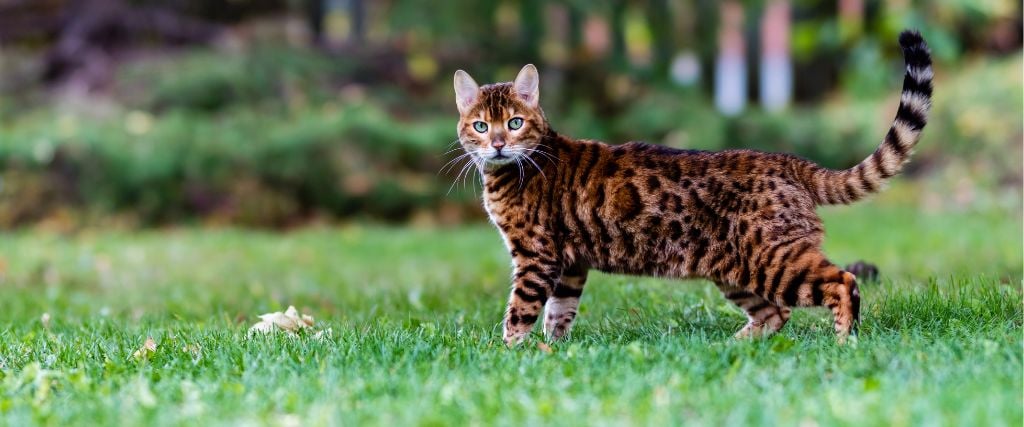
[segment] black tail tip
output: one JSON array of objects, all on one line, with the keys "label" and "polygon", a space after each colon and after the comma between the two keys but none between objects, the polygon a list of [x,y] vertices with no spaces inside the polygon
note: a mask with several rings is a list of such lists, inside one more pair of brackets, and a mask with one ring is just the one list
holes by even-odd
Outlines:
[{"label": "black tail tip", "polygon": [[904,30],[899,36],[899,42],[900,46],[904,49],[908,49],[916,47],[920,45],[926,45],[924,40],[919,31],[915,30]]},{"label": "black tail tip", "polygon": [[927,44],[921,35],[917,30],[904,30],[899,37],[899,43],[902,49],[906,64],[913,67],[924,67],[931,65],[931,59],[930,50]]}]

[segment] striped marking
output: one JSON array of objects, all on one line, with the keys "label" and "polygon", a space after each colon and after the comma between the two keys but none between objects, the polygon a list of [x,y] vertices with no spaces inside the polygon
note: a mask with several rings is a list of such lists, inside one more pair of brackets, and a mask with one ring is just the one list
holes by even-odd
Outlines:
[{"label": "striped marking", "polygon": [[929,66],[925,67],[916,67],[908,64],[906,67],[906,74],[913,78],[917,82],[921,83],[925,82],[929,82],[934,78],[932,67]]}]

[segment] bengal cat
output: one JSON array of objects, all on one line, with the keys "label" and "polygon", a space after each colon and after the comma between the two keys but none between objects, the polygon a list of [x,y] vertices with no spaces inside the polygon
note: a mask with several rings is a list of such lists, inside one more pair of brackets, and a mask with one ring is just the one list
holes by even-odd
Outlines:
[{"label": "bengal cat", "polygon": [[875,192],[907,162],[926,122],[932,91],[931,57],[927,45],[918,32],[904,31],[899,38],[906,64],[901,100],[893,124],[875,152],[853,168],[832,171],[795,155],[744,150],[713,152],[674,149],[636,142],[619,145],[570,138],[552,130],[539,104],[539,74],[533,65],[525,65],[514,81],[480,86],[462,69],[454,74],[459,142],[482,176],[484,207],[501,234],[514,262],[513,284],[503,324],[503,338],[507,345],[519,344],[530,331],[544,308],[544,333],[551,341],[564,337],[572,328],[589,270],[673,278],[707,278],[715,283],[728,299],[744,310],[749,320],[736,337],[762,336],[778,331],[789,320],[792,307],[826,306],[831,310],[839,342],[857,330],[861,299],[855,276],[831,263],[821,252],[823,225],[814,208],[823,204],[848,204]]}]

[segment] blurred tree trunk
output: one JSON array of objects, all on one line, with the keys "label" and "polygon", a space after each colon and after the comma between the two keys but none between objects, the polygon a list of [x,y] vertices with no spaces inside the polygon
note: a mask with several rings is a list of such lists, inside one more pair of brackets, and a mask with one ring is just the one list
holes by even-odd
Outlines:
[{"label": "blurred tree trunk", "polygon": [[122,0],[75,0],[65,9],[55,42],[45,56],[43,79],[50,82],[63,79],[74,73],[81,74],[86,86],[91,87],[105,83],[112,71],[111,56],[134,43],[158,41],[167,44],[188,44],[208,42],[219,31],[219,27],[182,15],[170,10],[154,6],[134,6]]},{"label": "blurred tree trunk", "polygon": [[366,12],[364,0],[348,0],[349,2],[351,25],[350,41],[354,44],[362,44],[365,42],[366,26],[365,17],[366,19]]},{"label": "blurred tree trunk", "polygon": [[520,5],[521,43],[521,48],[522,60],[530,63],[538,61],[540,57],[540,44],[544,34],[543,3],[538,0],[521,0]]},{"label": "blurred tree trunk", "polygon": [[324,45],[324,23],[325,13],[324,0],[306,0],[306,13],[311,39],[311,44],[318,47]]},{"label": "blurred tree trunk", "polygon": [[717,55],[717,34],[719,19],[719,9],[718,0],[696,0],[693,8],[694,14],[694,48],[696,49],[700,64],[699,76],[710,76],[702,79],[702,86],[706,93],[713,93],[714,79],[709,77],[714,74]]},{"label": "blurred tree trunk", "polygon": [[672,82],[682,86],[690,87],[699,83],[702,75],[702,58],[698,44],[700,38],[697,31],[697,21],[707,18],[697,16],[697,9],[692,2],[673,2],[671,32],[673,43],[673,54],[669,68],[669,75]]},{"label": "blurred tree trunk", "polygon": [[575,58],[580,54],[583,44],[583,30],[584,14],[580,7],[574,2],[567,3],[569,18],[568,27],[568,46],[571,57]]},{"label": "blurred tree trunk", "polygon": [[715,104],[717,109],[724,114],[729,116],[738,115],[746,106],[747,67],[745,56],[745,44],[743,32],[744,10],[743,6],[738,0],[725,0],[720,3],[720,26],[718,40],[719,48],[715,72]]},{"label": "blurred tree trunk", "polygon": [[667,0],[648,0],[647,16],[651,27],[652,36],[652,50],[653,54],[652,69],[654,77],[658,80],[663,81],[667,80],[673,49],[673,33],[671,25],[672,17]]},{"label": "blurred tree trunk", "polygon": [[762,16],[761,26],[760,101],[765,110],[774,111],[781,110],[789,104],[792,93],[792,67],[789,46],[790,20],[790,8],[788,0],[769,0]]},{"label": "blurred tree trunk", "polygon": [[627,5],[625,0],[613,0],[611,10],[610,22],[612,39],[611,64],[613,69],[620,72],[628,69],[628,63],[626,50],[625,31],[625,16]]},{"label": "blurred tree trunk", "polygon": [[62,15],[61,11],[68,6],[66,0],[42,0],[5,2],[0,0],[0,43],[9,43],[27,39],[37,42],[41,40],[50,40],[59,30]]},{"label": "blurred tree trunk", "polygon": [[858,38],[863,30],[864,18],[864,4],[863,0],[838,0],[839,23],[839,32],[840,40],[845,43]]}]

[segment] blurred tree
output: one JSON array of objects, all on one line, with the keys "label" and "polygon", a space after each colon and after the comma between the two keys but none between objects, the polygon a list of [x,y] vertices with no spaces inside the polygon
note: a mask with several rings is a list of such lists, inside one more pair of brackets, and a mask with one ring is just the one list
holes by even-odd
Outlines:
[{"label": "blurred tree", "polygon": [[673,82],[684,87],[689,87],[700,83],[702,71],[701,57],[698,48],[698,40],[696,22],[705,17],[696,17],[696,7],[694,2],[678,2],[674,4],[673,20],[673,37],[676,50],[670,66],[670,74]]},{"label": "blurred tree", "polygon": [[573,58],[577,58],[582,53],[583,41],[583,36],[584,10],[576,1],[567,1],[568,12],[569,16],[568,23],[568,46],[570,54]]},{"label": "blurred tree", "polygon": [[358,45],[364,43],[366,39],[366,12],[364,0],[348,0],[351,23],[351,28],[350,39],[351,43]]},{"label": "blurred tree", "polygon": [[791,9],[791,21],[790,44],[795,77],[793,91],[794,99],[799,102],[811,102],[819,100],[838,84],[838,78],[843,59],[838,33],[836,28],[837,2],[814,2],[803,0],[793,2]]},{"label": "blurred tree", "polygon": [[543,3],[539,0],[520,0],[521,48],[521,55],[520,62],[536,62],[540,57],[540,45],[544,35],[544,16]]},{"label": "blurred tree", "polygon": [[839,22],[839,32],[840,39],[846,42],[859,37],[863,31],[864,19],[864,0],[838,0]]},{"label": "blurred tree", "polygon": [[[717,0],[696,0],[694,8],[695,21],[694,32],[695,40],[694,47],[697,51],[701,66],[700,75],[710,76],[714,74],[717,55],[718,36],[719,6]],[[703,83],[707,93],[713,93],[714,78],[705,78]]]},{"label": "blurred tree", "polygon": [[610,12],[610,19],[612,47],[610,60],[612,69],[621,72],[628,70],[628,63],[626,50],[625,23],[627,4],[625,0],[612,0]]},{"label": "blurred tree", "polygon": [[324,36],[325,0],[305,0],[306,16],[311,38],[311,43],[315,46],[322,46],[324,43]]},{"label": "blurred tree", "polygon": [[648,0],[647,15],[653,37],[652,38],[653,61],[652,62],[652,73],[655,78],[660,81],[666,81],[668,77],[668,73],[673,51],[673,33],[671,25],[672,21],[672,15],[667,0]]},{"label": "blurred tree", "polygon": [[47,81],[63,80],[74,74],[84,86],[89,87],[105,84],[110,78],[112,71],[111,56],[121,49],[142,41],[158,41],[168,44],[191,44],[208,42],[219,31],[217,26],[180,14],[172,10],[155,6],[135,6],[121,0],[72,0],[61,14],[61,25],[57,28],[56,40],[47,53],[42,78]]}]

